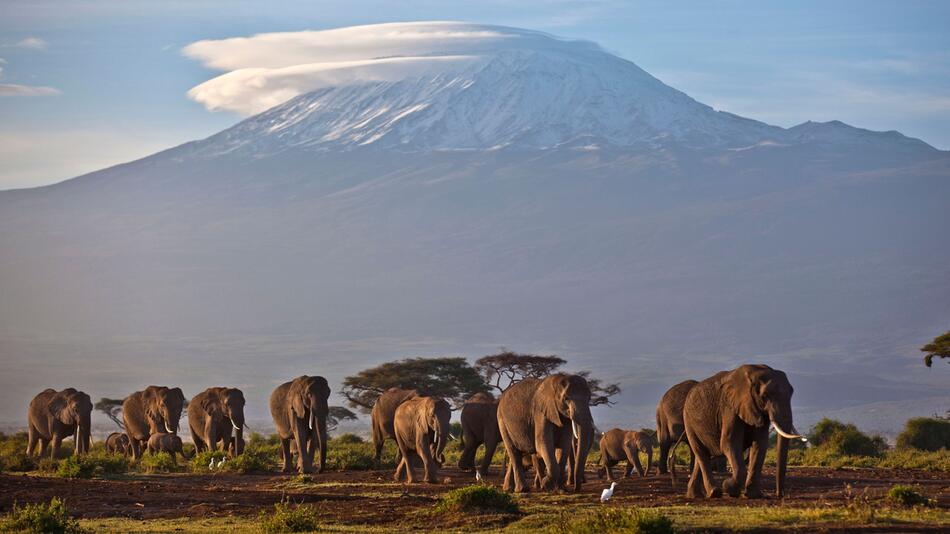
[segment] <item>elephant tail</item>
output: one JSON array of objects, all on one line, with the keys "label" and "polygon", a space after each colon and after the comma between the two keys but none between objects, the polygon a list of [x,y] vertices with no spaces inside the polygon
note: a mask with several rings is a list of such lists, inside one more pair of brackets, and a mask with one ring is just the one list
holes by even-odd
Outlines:
[{"label": "elephant tail", "polygon": [[675,457],[675,453],[677,448],[686,436],[686,432],[682,432],[676,442],[674,442],[670,449],[667,460],[667,463],[671,477],[671,485],[675,488],[676,480],[675,466],[676,464]]}]

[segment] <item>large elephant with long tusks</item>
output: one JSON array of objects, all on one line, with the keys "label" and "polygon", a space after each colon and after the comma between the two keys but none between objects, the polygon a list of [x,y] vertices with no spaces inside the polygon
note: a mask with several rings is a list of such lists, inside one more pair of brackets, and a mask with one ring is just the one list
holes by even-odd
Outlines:
[{"label": "large elephant with long tusks", "polygon": [[185,398],[180,388],[171,388],[153,385],[131,394],[123,401],[122,412],[126,433],[129,438],[133,458],[140,459],[143,451],[151,435],[157,433],[177,434],[181,415],[185,402]]},{"label": "large elephant with long tusks", "polygon": [[70,436],[74,437],[75,454],[80,455],[88,452],[90,445],[90,424],[93,405],[89,396],[85,393],[71,387],[58,392],[52,389],[47,389],[36,395],[29,405],[28,414],[28,437],[27,454],[32,455],[36,450],[37,442],[40,446],[39,455],[44,457],[51,446],[50,456],[55,459],[62,439]]},{"label": "large elephant with long tusks", "polygon": [[[508,388],[500,397],[497,414],[499,429],[509,460],[509,468],[506,473],[504,489],[519,492],[527,491],[523,461],[523,456],[537,453],[547,469],[541,481],[542,489],[549,490],[564,486],[567,481],[565,466],[576,438],[577,445],[573,468],[575,473],[583,470],[594,434],[594,425],[590,410],[591,391],[587,381],[581,376],[558,373],[542,379],[525,379]],[[572,482],[574,491],[579,490],[583,480],[582,476],[576,476]]]},{"label": "large elephant with long tusks", "polygon": [[[696,498],[704,491],[706,497],[719,497],[723,491],[736,498],[743,490],[748,498],[762,497],[760,485],[761,471],[768,447],[770,426],[778,433],[776,491],[779,496],[784,495],[789,440],[802,438],[794,428],[791,406],[792,387],[785,373],[765,365],[743,365],[733,370],[721,372],[695,385],[687,395],[683,410],[685,432],[695,457],[695,461],[687,490],[687,497]],[[729,463],[732,475],[723,482],[722,489],[714,486],[710,462],[711,456],[724,455]],[[744,452],[750,449],[748,467],[744,459]]]},{"label": "large elephant with long tusks", "polygon": [[312,473],[315,450],[319,449],[319,464],[316,472],[322,473],[326,465],[327,444],[328,436],[327,432],[328,400],[331,390],[325,377],[304,375],[282,384],[273,391],[270,400],[270,409],[281,444],[281,454],[284,472],[292,472],[290,442],[294,440],[298,451],[297,470],[301,473]]},{"label": "large elephant with long tusks", "polygon": [[394,429],[395,437],[400,453],[400,459],[394,475],[394,480],[399,482],[405,472],[407,483],[413,483],[415,478],[413,464],[416,458],[420,459],[424,468],[424,481],[432,483],[437,482],[438,470],[445,461],[444,450],[450,435],[450,426],[451,408],[445,400],[427,396],[418,396],[400,403],[394,415]]},{"label": "large elephant with long tusks", "polygon": [[244,407],[245,401],[242,391],[235,388],[213,387],[205,390],[194,397],[188,405],[188,422],[197,452],[219,449],[226,450],[232,443],[237,444],[229,454],[235,455],[243,453],[243,431],[245,423]]}]

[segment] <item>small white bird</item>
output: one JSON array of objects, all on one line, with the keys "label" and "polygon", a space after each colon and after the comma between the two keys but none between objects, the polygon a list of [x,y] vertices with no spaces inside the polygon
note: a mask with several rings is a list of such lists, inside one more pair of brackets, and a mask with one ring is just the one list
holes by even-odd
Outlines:
[{"label": "small white bird", "polygon": [[220,469],[225,463],[226,459],[226,458],[223,458],[217,463],[216,468]]},{"label": "small white bird", "polygon": [[616,487],[617,483],[613,481],[609,489],[604,489],[601,495],[600,502],[606,502],[613,496],[615,487]]},{"label": "small white bird", "polygon": [[476,467],[475,470],[475,477],[477,482],[481,483],[483,479],[480,471],[478,467]]},{"label": "small white bird", "polygon": [[215,461],[213,457],[212,457],[209,463],[208,468],[209,470],[213,470],[215,466]]}]

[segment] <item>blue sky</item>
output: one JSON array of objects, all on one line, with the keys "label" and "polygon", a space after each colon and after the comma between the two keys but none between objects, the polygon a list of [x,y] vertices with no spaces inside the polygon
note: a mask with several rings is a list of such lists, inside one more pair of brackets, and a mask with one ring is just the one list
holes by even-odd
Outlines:
[{"label": "blue sky", "polygon": [[190,88],[219,74],[184,56],[180,50],[193,41],[268,32],[319,29],[392,21],[457,20],[530,28],[568,37],[588,39],[635,63],[665,82],[714,107],[785,127],[809,120],[838,120],[874,130],[897,130],[946,150],[950,143],[950,2],[708,2],[670,7],[669,2],[543,1],[460,3],[437,1],[253,2],[200,0],[151,2],[128,0],[71,1],[3,0],[0,11],[0,189],[52,183],[214,133],[240,120],[234,113],[211,113],[185,95]]}]

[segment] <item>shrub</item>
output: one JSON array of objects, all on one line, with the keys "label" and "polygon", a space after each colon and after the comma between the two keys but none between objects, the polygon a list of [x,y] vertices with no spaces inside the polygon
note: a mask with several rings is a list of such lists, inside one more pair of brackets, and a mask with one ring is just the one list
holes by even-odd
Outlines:
[{"label": "shrub", "polygon": [[306,505],[291,506],[287,501],[274,504],[274,510],[270,513],[261,510],[259,517],[259,521],[262,531],[266,533],[305,532],[316,530],[318,524],[316,512],[312,506]]},{"label": "shrub", "polygon": [[208,467],[213,458],[215,464],[228,455],[223,451],[218,450],[212,451],[206,450],[196,454],[190,461],[190,471],[197,473],[203,473],[212,472],[215,470]]},{"label": "shrub", "polygon": [[366,442],[362,437],[352,433],[345,433],[332,439],[330,443],[333,444],[358,444]]},{"label": "shrub", "polygon": [[458,511],[484,513],[518,513],[519,509],[518,503],[511,494],[491,486],[479,485],[474,485],[455,489],[445,494],[441,499],[437,507],[437,511]]},{"label": "shrub", "polygon": [[905,506],[919,506],[917,505],[929,506],[932,504],[930,500],[913,489],[909,486],[903,485],[894,485],[889,491],[887,495],[888,500],[895,504]]},{"label": "shrub", "polygon": [[160,452],[153,454],[146,454],[141,458],[139,467],[147,473],[169,473],[177,470],[177,465],[175,460],[168,452]]},{"label": "shrub", "polygon": [[256,446],[265,444],[268,445],[279,445],[280,441],[278,434],[272,434],[265,436],[257,432],[251,432],[247,439],[247,446]]},{"label": "shrub", "polygon": [[375,468],[374,457],[374,450],[372,444],[368,443],[345,444],[333,442],[328,450],[327,459],[328,468],[334,470],[370,470]]},{"label": "shrub", "polygon": [[549,528],[549,532],[560,534],[617,534],[621,533],[640,534],[666,534],[675,532],[672,520],[659,512],[616,508],[608,508],[578,517],[576,512],[566,512],[561,514],[557,522]]},{"label": "shrub", "polygon": [[56,476],[63,478],[90,478],[94,476],[99,476],[125,473],[128,469],[128,460],[124,457],[98,453],[79,457],[71,456],[61,460],[56,468]]},{"label": "shrub", "polygon": [[927,418],[921,417],[908,420],[903,431],[898,435],[896,444],[898,448],[912,448],[927,451],[936,451],[942,449],[950,449],[950,420],[939,418]]},{"label": "shrub", "polygon": [[59,461],[48,457],[44,457],[37,462],[37,470],[46,473],[55,473],[58,468]]},{"label": "shrub", "polygon": [[849,427],[842,422],[825,417],[815,424],[808,436],[809,442],[816,446],[820,446],[829,440],[836,433],[846,429]]},{"label": "shrub", "polygon": [[266,473],[272,470],[272,460],[273,456],[260,449],[256,449],[246,448],[244,453],[226,461],[222,468],[229,472],[234,472],[242,474],[257,473]]},{"label": "shrub", "polygon": [[16,472],[24,472],[31,471],[37,468],[37,463],[35,459],[27,455],[23,452],[18,451],[11,454],[0,457],[0,470]]},{"label": "shrub", "polygon": [[808,437],[814,446],[826,453],[842,456],[859,456],[880,457],[888,450],[887,442],[881,436],[869,436],[863,433],[853,424],[845,424],[835,420],[824,418],[815,425]]},{"label": "shrub", "polygon": [[78,521],[69,517],[65,504],[58,497],[54,497],[47,503],[28,504],[22,507],[14,504],[12,511],[0,521],[0,530],[4,531],[17,532],[68,534],[81,534],[88,532],[79,526]]}]

